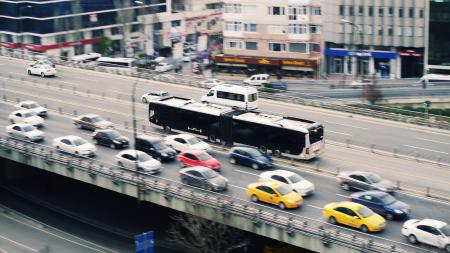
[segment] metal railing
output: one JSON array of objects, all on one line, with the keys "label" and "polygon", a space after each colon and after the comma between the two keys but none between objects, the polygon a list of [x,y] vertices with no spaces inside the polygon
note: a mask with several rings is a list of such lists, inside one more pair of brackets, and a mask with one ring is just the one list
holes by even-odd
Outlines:
[{"label": "metal railing", "polygon": [[364,234],[328,224],[321,221],[283,211],[277,210],[231,196],[186,186],[172,180],[155,176],[148,176],[143,173],[117,167],[111,164],[59,152],[52,147],[0,137],[0,148],[3,156],[7,156],[13,150],[19,152],[27,159],[34,157],[44,159],[46,164],[57,163],[63,165],[68,170],[78,170],[86,173],[91,177],[103,176],[110,179],[116,186],[124,183],[138,186],[143,196],[152,192],[160,193],[168,200],[175,198],[183,200],[194,208],[198,205],[209,207],[218,211],[224,216],[235,215],[252,221],[255,226],[268,225],[282,229],[290,236],[300,234],[321,240],[324,245],[330,247],[335,244],[364,252],[381,253],[390,253],[423,252],[427,250],[376,236]]},{"label": "metal railing", "polygon": [[[390,109],[394,111],[383,111],[370,109],[370,106],[364,107],[360,107],[347,105],[342,101],[334,99],[324,98],[318,98],[318,96],[303,93],[303,97],[290,96],[285,94],[264,92],[260,92],[260,97],[262,98],[301,105],[317,107],[344,112],[346,113],[362,115],[370,117],[378,118],[429,127],[450,130],[450,118],[438,115],[428,115],[431,117],[422,117],[420,113],[415,113],[411,112],[414,116],[397,113],[391,107]],[[187,78],[182,75],[163,74],[152,72],[147,69],[140,69],[134,71],[115,69],[86,64],[77,64],[67,60],[58,59],[54,61],[60,65],[70,67],[126,76],[176,84],[202,88],[210,88],[200,83],[205,79],[202,77],[190,76]],[[33,55],[22,55],[19,51],[15,50],[4,52],[0,51],[0,55],[22,59],[29,60],[33,59]]]}]

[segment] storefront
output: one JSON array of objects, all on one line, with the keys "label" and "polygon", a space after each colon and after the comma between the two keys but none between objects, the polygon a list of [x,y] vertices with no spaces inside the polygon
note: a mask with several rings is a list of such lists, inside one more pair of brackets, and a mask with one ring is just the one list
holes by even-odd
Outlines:
[{"label": "storefront", "polygon": [[313,78],[317,72],[318,60],[296,59],[288,59],[266,58],[248,57],[238,56],[216,55],[213,60],[216,66],[216,70],[219,72],[230,73],[238,73],[250,75],[258,73],[267,73],[271,75],[291,77],[308,77]]},{"label": "storefront", "polygon": [[371,75],[375,74],[379,77],[388,78],[396,77],[399,73],[401,66],[396,62],[399,60],[396,52],[384,51],[368,51],[354,50],[331,48],[325,50],[327,74],[365,75]]}]

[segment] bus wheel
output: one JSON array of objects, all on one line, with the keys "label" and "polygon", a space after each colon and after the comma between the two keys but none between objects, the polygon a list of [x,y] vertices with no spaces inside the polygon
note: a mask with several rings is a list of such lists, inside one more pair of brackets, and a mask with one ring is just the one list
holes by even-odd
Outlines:
[{"label": "bus wheel", "polygon": [[267,152],[267,148],[264,146],[262,144],[259,148],[259,149],[262,153],[266,153]]},{"label": "bus wheel", "polygon": [[273,156],[277,157],[281,157],[281,151],[278,149],[276,149],[272,151]]},{"label": "bus wheel", "polygon": [[165,133],[171,133],[171,127],[169,125],[165,125],[163,128]]},{"label": "bus wheel", "polygon": [[208,136],[210,137],[208,138],[211,143],[215,143],[216,142],[216,138],[215,135],[212,134]]}]

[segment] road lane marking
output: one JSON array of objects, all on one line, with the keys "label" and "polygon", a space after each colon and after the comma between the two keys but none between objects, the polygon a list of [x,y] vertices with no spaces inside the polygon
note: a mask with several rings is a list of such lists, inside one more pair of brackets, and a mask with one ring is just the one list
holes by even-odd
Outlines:
[{"label": "road lane marking", "polygon": [[336,194],[336,196],[343,197],[344,198],[346,198],[349,197],[341,194]]},{"label": "road lane marking", "polygon": [[327,121],[322,121],[325,123],[333,124],[347,127],[356,128],[356,129],[369,130],[369,128],[362,127],[358,126],[354,126],[349,124],[344,124],[338,123]]},{"label": "road lane marking", "polygon": [[260,177],[258,176],[260,175],[256,174],[249,172],[244,171],[237,169],[234,170],[234,171],[246,174],[250,174],[249,175]]},{"label": "road lane marking", "polygon": [[403,145],[403,146],[412,148],[424,150],[438,153],[445,154],[449,154],[449,153],[441,151],[439,151],[431,149],[424,148],[408,145]]},{"label": "road lane marking", "polygon": [[307,206],[318,209],[322,210],[323,208],[322,207],[318,207],[313,205],[308,204]]},{"label": "road lane marking", "polygon": [[39,251],[28,246],[13,240],[8,238],[1,235],[0,234],[0,238],[5,240],[20,247],[27,249],[29,251],[35,252],[39,252]]},{"label": "road lane marking", "polygon": [[450,145],[450,142],[444,142],[433,140],[422,138],[416,137],[416,139],[421,140],[432,142],[437,143],[443,144]]},{"label": "road lane marking", "polygon": [[[0,252],[5,253],[9,253],[7,251],[1,248],[0,247]],[[1,63],[0,66],[2,65]]]},{"label": "road lane marking", "polygon": [[339,132],[328,130],[326,131],[329,132],[342,135],[351,136],[353,136],[351,134]]},{"label": "road lane marking", "polygon": [[229,185],[229,186],[244,190],[248,190],[247,189],[236,185],[230,184]]}]

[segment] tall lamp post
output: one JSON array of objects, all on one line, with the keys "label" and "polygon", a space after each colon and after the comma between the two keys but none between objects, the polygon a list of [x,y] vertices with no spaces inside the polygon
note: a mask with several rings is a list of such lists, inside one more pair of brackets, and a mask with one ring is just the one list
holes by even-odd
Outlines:
[{"label": "tall lamp post", "polygon": [[364,34],[360,26],[350,21],[345,19],[341,19],[342,24],[343,23],[350,24],[359,34],[359,41],[360,39],[359,50],[360,52],[357,52],[355,55],[357,62],[358,67],[356,72],[360,75],[363,76],[364,70],[363,72],[362,59],[362,55],[364,39]]},{"label": "tall lamp post", "polygon": [[[21,52],[23,49],[23,23],[22,25],[23,20],[22,18],[23,14],[22,14],[24,9],[28,9],[33,7],[30,5],[25,5],[27,6],[23,6],[19,7],[19,14],[20,18],[19,25],[19,36],[20,40],[18,41],[20,46]],[[21,53],[23,53],[22,51]]]},{"label": "tall lamp post", "polygon": [[136,89],[139,79],[139,74],[138,76],[134,83],[133,83],[131,95],[132,107],[132,117],[133,137],[133,142],[135,154],[135,158],[134,168],[136,172],[136,176],[137,182],[136,181],[137,193],[137,200],[140,201],[140,185],[139,187],[140,181],[140,177],[138,171],[138,155],[136,142],[137,134],[137,129],[136,110],[135,105],[136,99],[135,97]]}]

